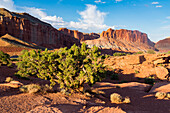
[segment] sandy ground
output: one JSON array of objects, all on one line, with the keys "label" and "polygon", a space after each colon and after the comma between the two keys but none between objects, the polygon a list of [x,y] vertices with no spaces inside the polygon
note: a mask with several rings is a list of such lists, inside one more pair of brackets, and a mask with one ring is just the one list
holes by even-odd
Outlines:
[{"label": "sandy ground", "polygon": [[[112,84],[114,84],[119,81],[114,81],[105,79],[103,82],[98,83],[93,86],[96,90],[100,90],[106,93],[103,95],[97,95],[93,97],[88,97],[83,94],[77,93],[70,96],[64,95],[59,92],[53,93],[43,94],[33,94],[21,93],[20,94],[19,89],[16,89],[4,86],[0,86],[0,113],[27,113],[25,112],[34,113],[88,113],[126,113],[124,112],[131,113],[170,113],[170,100],[159,100],[154,97],[154,93],[149,93],[137,88],[128,87],[125,86],[121,88],[120,87],[116,87]],[[18,78],[12,75],[16,72],[16,68],[8,68],[4,66],[1,66],[0,71],[0,83],[4,83],[6,77],[7,77],[11,76],[14,80],[18,80],[24,84],[36,83],[43,84],[49,84],[49,82],[35,78],[31,78],[31,80],[23,80]],[[118,93],[124,97],[129,96],[131,100],[131,103],[127,104],[114,104],[110,102],[109,98],[111,93]]]}]

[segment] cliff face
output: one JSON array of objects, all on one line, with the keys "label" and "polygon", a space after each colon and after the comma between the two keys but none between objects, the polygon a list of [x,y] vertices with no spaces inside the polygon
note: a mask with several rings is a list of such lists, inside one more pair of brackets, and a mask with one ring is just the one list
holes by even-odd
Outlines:
[{"label": "cliff face", "polygon": [[170,51],[170,37],[159,41],[155,44],[155,46],[158,50],[162,52],[166,52]]},{"label": "cliff face", "polygon": [[100,34],[100,38],[98,39],[92,40],[94,41],[88,41],[90,40],[84,41],[88,44],[87,45],[91,46],[96,45],[101,48],[108,49],[108,48],[121,51],[130,51],[134,52],[139,51],[147,51],[149,49],[154,49],[154,43],[149,40],[147,36],[147,34],[139,32],[139,31],[126,30],[124,29],[118,30],[114,30],[110,28],[106,31],[104,31]]},{"label": "cliff face", "polygon": [[45,47],[50,48],[54,48],[65,47],[65,46],[69,47],[75,43],[78,45],[80,44],[79,40],[78,40],[75,38],[60,31],[59,31],[51,26],[51,25],[41,21],[38,19],[26,13],[17,13],[11,12],[5,9],[1,8],[0,9],[0,36],[2,36],[6,34],[9,34],[20,39],[31,43],[35,43],[36,45]]},{"label": "cliff face", "polygon": [[83,33],[76,30],[72,30],[65,28],[59,28],[59,31],[61,31],[66,34],[72,36],[70,37],[75,37],[77,39],[81,41],[87,40],[91,40],[96,39],[100,37],[100,35],[96,33]]}]

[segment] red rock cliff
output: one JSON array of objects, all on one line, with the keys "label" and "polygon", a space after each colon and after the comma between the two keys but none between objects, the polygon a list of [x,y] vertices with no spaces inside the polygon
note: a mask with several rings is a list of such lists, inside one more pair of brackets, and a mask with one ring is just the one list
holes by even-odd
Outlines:
[{"label": "red rock cliff", "polygon": [[76,30],[72,30],[65,28],[59,28],[59,31],[65,32],[64,33],[76,38],[81,41],[87,40],[91,40],[96,39],[100,37],[100,35],[96,33],[83,33]]},{"label": "red rock cliff", "polygon": [[162,52],[165,52],[170,51],[170,37],[159,41],[155,44],[155,47]]},{"label": "red rock cliff", "polygon": [[26,13],[17,13],[11,12],[3,8],[0,8],[0,36],[2,36],[8,33],[9,34],[13,36],[28,42],[34,43],[38,45],[38,46],[42,46],[50,48],[54,48],[65,47],[65,46],[69,47],[75,43],[78,45],[80,44],[79,40],[78,40],[72,36],[71,36],[66,33],[66,34],[52,27],[51,25],[41,21],[38,19]]},{"label": "red rock cliff", "polygon": [[95,45],[101,48],[108,49],[110,49],[122,51],[128,51],[132,52],[141,51],[147,51],[149,49],[155,49],[154,47],[154,43],[149,40],[147,36],[147,34],[143,33],[140,32],[135,30],[136,31],[122,29],[120,30],[114,30],[110,28],[106,31],[104,31],[100,34],[100,38],[93,40],[90,41],[90,40],[85,41],[86,44],[90,47]]}]

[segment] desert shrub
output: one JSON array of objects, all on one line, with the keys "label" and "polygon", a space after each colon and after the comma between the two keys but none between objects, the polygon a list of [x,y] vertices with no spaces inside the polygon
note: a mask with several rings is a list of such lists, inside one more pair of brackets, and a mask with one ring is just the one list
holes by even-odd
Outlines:
[{"label": "desert shrub", "polygon": [[126,53],[115,52],[113,55],[114,56],[126,56]]},{"label": "desert shrub", "polygon": [[140,72],[136,70],[135,69],[135,73],[138,74]]},{"label": "desert shrub", "polygon": [[141,54],[143,54],[143,51],[139,51],[139,52],[134,53],[134,55]]},{"label": "desert shrub", "polygon": [[14,81],[13,78],[9,77],[7,77],[5,81],[5,82],[9,82]]},{"label": "desert shrub", "polygon": [[110,95],[110,101],[113,103],[121,103],[123,99],[123,98],[120,94],[116,93],[114,93]]},{"label": "desert shrub", "polygon": [[22,55],[20,56],[19,57],[19,61],[17,64],[18,72],[15,74],[22,76],[22,77],[37,76],[42,79],[49,80],[50,80],[51,84],[49,85],[53,86],[57,83],[56,82],[60,84],[60,88],[66,90],[77,90],[82,87],[83,87],[84,83],[89,83],[89,85],[91,85],[105,77],[104,72],[105,74],[105,67],[103,63],[104,61],[105,56],[101,56],[96,46],[90,49],[87,49],[86,45],[84,44],[83,43],[81,47],[74,45],[69,49],[67,47],[63,48],[56,52],[50,52],[46,49],[45,51],[41,52],[40,50],[36,51],[35,50],[29,51],[22,51]]},{"label": "desert shrub", "polygon": [[89,49],[88,50],[85,44],[82,44],[81,48],[75,45],[73,45],[70,49],[64,48],[60,49],[58,53],[59,57],[58,61],[59,63],[58,68],[59,66],[59,70],[56,77],[61,89],[63,88],[67,90],[70,89],[74,89],[72,90],[79,89],[82,87],[83,87],[84,83],[88,83],[90,85],[94,84],[96,82],[101,80],[104,76],[105,71],[105,67],[103,63],[105,57],[100,55],[100,53],[97,47],[95,45],[93,48]]},{"label": "desert shrub", "polygon": [[170,54],[170,51],[169,51],[165,54]]},{"label": "desert shrub", "polygon": [[27,84],[29,85],[24,85],[18,89],[21,90],[19,91],[26,93],[36,93],[40,91],[41,90],[41,86],[37,84]]},{"label": "desert shrub", "polygon": [[146,84],[151,84],[152,86],[155,82],[155,81],[154,77],[148,76],[150,77],[146,77],[144,80]]},{"label": "desert shrub", "polygon": [[22,55],[20,55],[18,59],[20,61],[17,64],[17,66],[18,72],[15,74],[26,78],[30,76],[37,76],[42,79],[49,80],[50,78],[51,84],[51,85],[55,85],[54,78],[57,73],[58,69],[58,63],[57,58],[58,56],[56,52],[48,52],[47,48],[45,51],[41,52],[41,50],[36,51],[34,50],[28,51],[26,50],[22,51]]},{"label": "desert shrub", "polygon": [[155,51],[150,49],[146,52],[149,54],[155,54]]},{"label": "desert shrub", "polygon": [[42,93],[53,92],[53,88],[46,84],[47,85],[41,86],[37,84],[29,84],[27,85],[23,85],[23,86],[19,88],[20,92],[29,93]]},{"label": "desert shrub", "polygon": [[2,51],[0,51],[0,66],[3,65],[7,65],[9,68],[12,64],[12,63],[10,59],[10,55],[6,53],[5,53]]}]

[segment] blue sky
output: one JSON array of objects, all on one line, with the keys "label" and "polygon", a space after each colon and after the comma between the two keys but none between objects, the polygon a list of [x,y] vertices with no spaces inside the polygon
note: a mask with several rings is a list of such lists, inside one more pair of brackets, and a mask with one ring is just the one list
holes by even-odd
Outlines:
[{"label": "blue sky", "polygon": [[82,32],[101,32],[110,28],[117,29],[121,29],[138,30],[142,32],[147,33],[149,38],[153,41],[156,42],[160,40],[170,36],[170,0],[0,0],[0,6],[8,9],[11,11],[22,12],[26,12],[38,18],[51,24],[56,28],[65,27],[70,29],[74,29],[78,30]]}]

